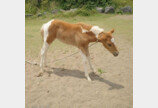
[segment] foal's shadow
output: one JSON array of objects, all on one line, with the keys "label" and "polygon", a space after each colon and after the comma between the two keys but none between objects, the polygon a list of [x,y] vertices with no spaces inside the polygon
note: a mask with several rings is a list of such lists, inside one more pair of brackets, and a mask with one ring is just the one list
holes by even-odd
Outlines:
[{"label": "foal's shadow", "polygon": [[[86,78],[84,74],[84,72],[77,70],[72,70],[61,68],[51,68],[53,69],[53,73],[52,71],[46,71],[49,75],[54,74],[55,74],[61,77],[66,76],[70,76],[78,78],[82,78],[85,79]],[[97,80],[104,83],[108,84],[110,86],[109,90],[116,89],[120,89],[125,87],[119,84],[114,83],[105,79],[104,79],[98,75],[94,73],[91,73],[89,74],[92,80]]]}]

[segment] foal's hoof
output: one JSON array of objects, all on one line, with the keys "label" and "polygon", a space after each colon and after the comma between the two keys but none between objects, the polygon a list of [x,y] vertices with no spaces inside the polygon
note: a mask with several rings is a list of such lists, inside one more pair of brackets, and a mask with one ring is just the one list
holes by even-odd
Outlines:
[{"label": "foal's hoof", "polygon": [[50,66],[46,65],[44,67],[48,68]]},{"label": "foal's hoof", "polygon": [[37,74],[37,77],[39,77],[43,76],[43,72],[41,72]]},{"label": "foal's hoof", "polygon": [[90,77],[87,77],[87,79],[90,83],[92,81]]},{"label": "foal's hoof", "polygon": [[95,68],[92,72],[93,74],[94,72],[94,74],[98,72]]}]

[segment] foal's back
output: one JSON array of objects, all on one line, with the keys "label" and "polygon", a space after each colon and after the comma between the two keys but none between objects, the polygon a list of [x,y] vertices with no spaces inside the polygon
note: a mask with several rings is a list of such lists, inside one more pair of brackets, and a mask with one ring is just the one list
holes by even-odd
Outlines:
[{"label": "foal's back", "polygon": [[75,45],[76,47],[78,38],[80,38],[81,29],[79,25],[75,24],[71,24],[63,21],[58,20],[54,20],[54,22],[53,20],[49,28],[49,34],[48,38],[52,39],[56,39],[55,38],[67,44]]}]

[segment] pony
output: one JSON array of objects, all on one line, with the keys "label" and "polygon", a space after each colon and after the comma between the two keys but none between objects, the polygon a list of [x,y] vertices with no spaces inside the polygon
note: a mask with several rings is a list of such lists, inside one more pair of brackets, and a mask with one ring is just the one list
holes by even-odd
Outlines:
[{"label": "pony", "polygon": [[72,45],[76,47],[80,50],[83,60],[84,66],[85,76],[89,82],[91,79],[88,72],[87,66],[89,65],[91,70],[94,72],[94,70],[91,64],[90,60],[90,56],[88,48],[89,43],[94,42],[98,42],[102,43],[105,48],[112,53],[115,57],[118,56],[119,52],[117,49],[117,47],[115,45],[114,38],[112,35],[113,32],[114,34],[114,29],[113,29],[108,32],[104,32],[104,29],[100,28],[101,27],[89,25],[81,22],[75,24],[71,24],[60,20],[54,19],[52,19],[52,20],[44,24],[43,25],[41,28],[41,33],[43,41],[43,45],[41,51],[41,58],[40,65],[42,72],[44,71],[44,67],[46,62],[46,54],[48,50],[49,47],[54,40],[57,39],[66,44]]}]

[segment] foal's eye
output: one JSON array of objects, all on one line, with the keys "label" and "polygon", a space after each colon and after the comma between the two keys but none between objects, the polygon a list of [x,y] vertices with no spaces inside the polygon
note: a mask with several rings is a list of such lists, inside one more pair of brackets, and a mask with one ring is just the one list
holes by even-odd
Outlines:
[{"label": "foal's eye", "polygon": [[109,47],[111,47],[111,44],[108,44]]}]

